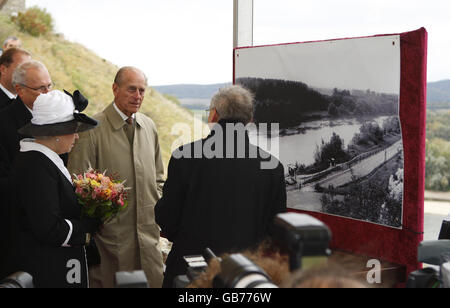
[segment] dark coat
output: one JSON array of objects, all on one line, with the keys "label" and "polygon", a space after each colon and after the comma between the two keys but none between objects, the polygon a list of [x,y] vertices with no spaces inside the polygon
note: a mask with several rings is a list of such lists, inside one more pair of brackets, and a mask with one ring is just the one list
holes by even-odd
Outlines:
[{"label": "dark coat", "polygon": [[[22,138],[30,137],[21,135],[16,131],[20,128],[31,121],[32,116],[31,114],[19,98],[0,111],[0,194],[9,198],[3,198],[0,204],[0,231],[4,236],[0,237],[0,251],[10,251],[7,240],[10,238],[8,224],[10,197],[8,176],[9,176],[14,158],[19,153],[20,147],[19,143]],[[0,279],[6,275],[11,274],[9,267],[6,262],[6,253],[0,253]]]},{"label": "dark coat", "polygon": [[[160,226],[164,235],[173,242],[173,246],[166,263],[167,264],[163,287],[172,287],[174,277],[187,273],[182,256],[202,254],[205,248],[209,248],[217,254],[245,249],[254,246],[268,235],[268,229],[275,215],[286,210],[286,195],[283,166],[273,156],[269,158],[276,161],[274,169],[261,170],[261,162],[270,160],[261,157],[268,157],[267,153],[249,143],[246,131],[243,138],[235,138],[235,150],[238,139],[241,145],[245,145],[246,158],[217,158],[207,159],[204,151],[200,158],[174,158],[190,151],[194,155],[196,148],[211,143],[213,134],[202,140],[183,146],[172,154],[168,169],[168,177],[163,190],[163,196],[155,206],[156,221]],[[248,153],[258,153],[257,158],[250,158]],[[225,155],[227,149],[226,143],[222,150]],[[219,125],[224,128],[225,122],[221,121]]]},{"label": "dark coat", "polygon": [[0,89],[0,110],[4,109],[6,107],[11,104],[14,99],[10,99],[3,90]]},{"label": "dark coat", "polygon": [[7,157],[5,158],[9,164],[12,164],[15,156],[19,153],[20,147],[20,140],[24,138],[29,138],[30,136],[22,135],[18,133],[18,129],[31,122],[32,116],[30,112],[26,107],[19,96],[14,102],[4,109],[0,111],[0,144],[4,149],[6,151]]},{"label": "dark coat", "polygon": [[[12,232],[10,249],[12,258],[9,264],[14,271],[21,270],[29,273],[33,276],[35,287],[88,287],[86,256],[84,246],[86,238],[86,230],[80,219],[81,215],[81,208],[77,200],[72,184],[54,164],[51,160],[41,153],[36,151],[30,151],[18,154],[14,164],[14,171],[11,176],[10,182],[14,188],[13,193],[14,205],[11,209],[10,219]],[[71,247],[61,247],[68,235],[70,228],[66,220],[70,220],[73,226],[72,234],[68,243]],[[69,283],[66,277],[79,278],[79,282]]]},{"label": "dark coat", "polygon": [[[32,115],[19,97],[5,108],[0,111],[0,194],[3,196],[10,196],[8,177],[12,169],[13,162],[15,158],[19,153],[20,149],[20,140],[31,137],[29,136],[18,133],[18,129],[29,123],[32,119]],[[5,235],[0,240],[0,251],[5,251],[8,249],[6,240],[9,236],[7,235],[10,231],[5,220],[8,215],[8,207],[10,202],[4,197],[0,203],[0,233]],[[8,270],[3,259],[5,255],[0,255],[0,279],[3,278]],[[60,156],[66,164],[68,155],[64,154]]]}]

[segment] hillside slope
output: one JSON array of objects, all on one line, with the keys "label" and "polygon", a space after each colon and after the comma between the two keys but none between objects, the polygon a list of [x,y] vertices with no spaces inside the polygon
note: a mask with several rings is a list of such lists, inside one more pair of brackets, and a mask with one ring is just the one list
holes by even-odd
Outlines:
[{"label": "hillside slope", "polygon": [[[103,110],[107,105],[113,101],[112,85],[115,74],[119,68],[115,65],[97,55],[80,44],[67,41],[62,35],[50,35],[36,38],[22,32],[4,15],[0,13],[0,39],[1,43],[9,35],[14,35],[20,37],[23,43],[23,48],[31,52],[34,58],[44,63],[49,70],[56,89],[65,89],[71,92],[78,89],[89,99],[90,104],[85,113],[93,115]],[[179,136],[171,135],[172,127],[178,123],[185,123],[193,130],[195,121],[191,113],[168,99],[155,90],[150,88],[147,92],[141,111],[153,119],[158,129],[164,164],[166,168],[172,150],[171,146]],[[190,140],[201,138],[199,133]]]}]

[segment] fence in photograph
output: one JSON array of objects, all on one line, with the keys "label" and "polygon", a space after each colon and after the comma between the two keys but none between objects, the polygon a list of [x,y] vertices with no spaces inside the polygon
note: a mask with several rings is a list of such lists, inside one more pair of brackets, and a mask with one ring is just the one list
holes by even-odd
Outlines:
[{"label": "fence in photograph", "polygon": [[[346,172],[354,166],[360,163],[364,160],[376,155],[384,151],[385,152],[385,156],[384,160],[379,163],[378,166],[382,164],[387,161],[395,155],[400,151],[399,147],[401,144],[401,140],[388,147],[389,148],[377,149],[359,155],[348,162],[342,163],[330,168],[317,173],[301,177],[299,175],[296,180],[301,183],[300,187],[301,186],[319,182],[320,181],[330,180],[335,177]],[[339,171],[341,173],[335,173]]]}]

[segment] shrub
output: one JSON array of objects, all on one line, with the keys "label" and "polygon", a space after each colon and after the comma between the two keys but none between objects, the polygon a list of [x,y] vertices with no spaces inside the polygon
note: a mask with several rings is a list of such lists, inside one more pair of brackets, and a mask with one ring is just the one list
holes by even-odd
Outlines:
[{"label": "shrub", "polygon": [[12,19],[19,27],[22,31],[26,32],[35,37],[39,36],[44,35],[53,31],[53,20],[51,15],[44,9],[34,6],[29,9],[23,13],[19,13],[17,17],[12,17]]}]

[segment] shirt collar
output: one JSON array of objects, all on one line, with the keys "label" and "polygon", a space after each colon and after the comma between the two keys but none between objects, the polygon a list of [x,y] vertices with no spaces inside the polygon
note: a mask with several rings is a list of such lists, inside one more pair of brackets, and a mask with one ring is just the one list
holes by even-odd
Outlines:
[{"label": "shirt collar", "polygon": [[[129,117],[122,112],[117,106],[115,102],[114,101],[113,105],[115,109],[119,114],[124,121],[126,121]],[[135,119],[136,115],[134,114],[133,113],[131,117],[134,119]]]},{"label": "shirt collar", "polygon": [[59,156],[59,155],[49,148],[41,144],[35,142],[35,139],[28,138],[20,140],[20,152],[38,151],[43,154],[47,157],[53,162],[69,181],[71,183],[73,183],[69,172],[65,166],[63,160]]},{"label": "shirt collar", "polygon": [[11,99],[13,99],[17,98],[17,95],[14,94],[9,91],[0,83],[0,89]]}]

